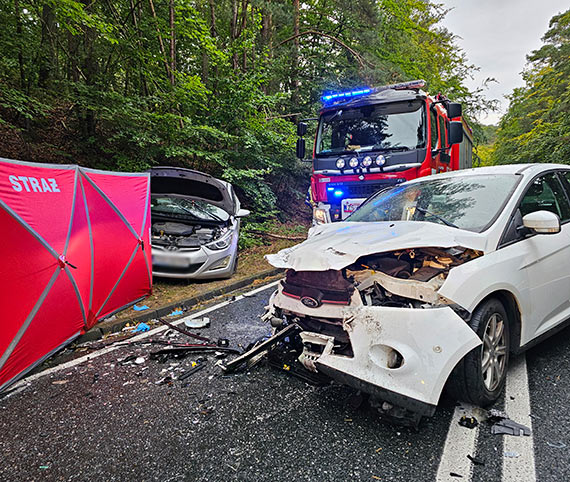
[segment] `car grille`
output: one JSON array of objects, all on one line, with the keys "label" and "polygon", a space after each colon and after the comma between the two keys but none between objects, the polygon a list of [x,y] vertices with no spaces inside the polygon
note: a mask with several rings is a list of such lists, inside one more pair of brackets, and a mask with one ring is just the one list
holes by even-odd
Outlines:
[{"label": "car grille", "polygon": [[[345,279],[340,271],[335,270],[331,270],[320,272],[313,272],[288,270],[286,274],[286,279],[282,283],[284,295],[300,300],[309,307],[317,307],[324,303],[335,304],[348,305],[354,291],[354,285]],[[306,304],[305,299],[309,299]]]},{"label": "car grille", "polygon": [[187,274],[191,274],[197,271],[204,263],[197,263],[195,264],[191,264],[186,267],[177,267],[163,266],[153,267],[153,271],[161,273],[176,274],[180,274],[182,275]]}]

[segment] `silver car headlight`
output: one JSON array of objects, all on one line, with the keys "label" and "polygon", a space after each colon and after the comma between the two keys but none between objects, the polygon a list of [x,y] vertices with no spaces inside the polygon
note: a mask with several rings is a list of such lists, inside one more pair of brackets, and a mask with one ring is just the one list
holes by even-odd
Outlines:
[{"label": "silver car headlight", "polygon": [[211,243],[206,245],[209,249],[216,250],[220,250],[225,249],[230,245],[232,240],[233,232],[232,230],[228,230],[226,234],[222,235],[222,237]]}]

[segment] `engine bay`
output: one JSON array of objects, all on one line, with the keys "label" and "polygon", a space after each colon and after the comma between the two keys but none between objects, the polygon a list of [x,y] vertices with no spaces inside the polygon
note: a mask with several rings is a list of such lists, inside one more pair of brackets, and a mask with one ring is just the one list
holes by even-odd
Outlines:
[{"label": "engine bay", "polygon": [[212,242],[224,235],[227,231],[228,227],[218,226],[204,226],[200,224],[195,224],[167,221],[152,222],[151,235],[151,245],[161,247],[174,247],[178,249],[198,249],[202,246]]}]

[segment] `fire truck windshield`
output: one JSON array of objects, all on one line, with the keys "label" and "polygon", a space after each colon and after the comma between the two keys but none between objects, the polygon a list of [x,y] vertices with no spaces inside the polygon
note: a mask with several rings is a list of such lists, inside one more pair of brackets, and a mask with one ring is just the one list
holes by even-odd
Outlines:
[{"label": "fire truck windshield", "polygon": [[320,117],[316,146],[316,156],[323,156],[354,152],[363,152],[377,150],[407,150],[425,147],[427,138],[426,121],[424,102],[420,100],[397,102],[362,106],[355,108],[340,109],[326,112]]}]

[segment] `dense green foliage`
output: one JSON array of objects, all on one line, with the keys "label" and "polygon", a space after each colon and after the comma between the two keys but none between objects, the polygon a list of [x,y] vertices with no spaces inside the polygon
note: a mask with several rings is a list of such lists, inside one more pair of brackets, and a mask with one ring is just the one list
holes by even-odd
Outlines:
[{"label": "dense green foliage", "polygon": [[530,65],[524,74],[525,86],[514,90],[511,96],[508,112],[501,120],[494,149],[490,161],[495,164],[502,163],[550,162],[570,164],[570,10],[551,18],[549,29],[543,38],[544,44],[542,48],[531,53],[528,57]]},{"label": "dense green foliage", "polygon": [[0,0],[0,154],[27,160],[55,162],[77,162],[99,168],[140,171],[154,165],[178,165],[209,172],[236,184],[247,205],[259,216],[271,217],[295,198],[302,199],[308,180],[308,168],[294,158],[294,120],[316,114],[321,92],[348,86],[388,83],[424,77],[433,93],[441,92],[464,103],[471,114],[488,105],[479,92],[469,92],[462,81],[474,70],[454,43],[454,36],[439,24],[446,12],[443,7],[426,0],[305,0],[122,0]]}]

